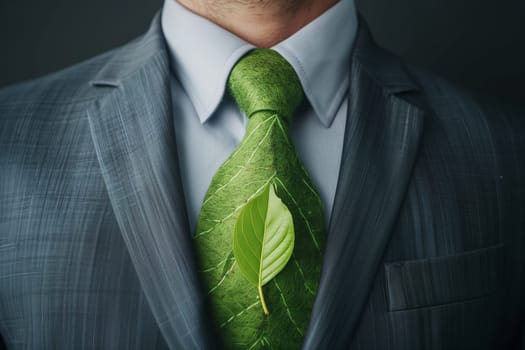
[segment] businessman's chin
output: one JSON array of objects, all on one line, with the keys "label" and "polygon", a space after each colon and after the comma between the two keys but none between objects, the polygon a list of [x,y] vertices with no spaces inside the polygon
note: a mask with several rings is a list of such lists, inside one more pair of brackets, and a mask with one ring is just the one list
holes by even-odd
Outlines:
[{"label": "businessman's chin", "polygon": [[281,11],[284,13],[290,13],[300,8],[310,6],[310,4],[319,0],[205,0],[208,4],[210,8],[214,9],[216,15],[225,14],[233,9],[240,8],[249,8],[256,12],[260,12],[257,10],[265,10],[272,9]]}]

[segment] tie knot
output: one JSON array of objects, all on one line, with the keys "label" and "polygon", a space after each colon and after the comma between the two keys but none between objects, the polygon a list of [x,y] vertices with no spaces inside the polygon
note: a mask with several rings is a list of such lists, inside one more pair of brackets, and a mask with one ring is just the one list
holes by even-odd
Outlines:
[{"label": "tie knot", "polygon": [[252,117],[256,112],[267,111],[274,113],[290,121],[294,114],[296,109],[302,100],[303,94],[301,84],[292,66],[277,52],[271,49],[255,49],[240,59],[233,68],[228,79],[228,88],[239,106],[246,114],[248,118]]}]

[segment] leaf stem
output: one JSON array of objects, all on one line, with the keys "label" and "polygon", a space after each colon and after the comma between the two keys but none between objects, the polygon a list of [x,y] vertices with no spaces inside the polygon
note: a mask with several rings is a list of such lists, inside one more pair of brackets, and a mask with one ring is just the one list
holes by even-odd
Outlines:
[{"label": "leaf stem", "polygon": [[258,286],[258,290],[260,299],[264,314],[267,316],[269,315],[269,312],[266,304],[265,301],[262,289],[262,285],[260,283]]}]

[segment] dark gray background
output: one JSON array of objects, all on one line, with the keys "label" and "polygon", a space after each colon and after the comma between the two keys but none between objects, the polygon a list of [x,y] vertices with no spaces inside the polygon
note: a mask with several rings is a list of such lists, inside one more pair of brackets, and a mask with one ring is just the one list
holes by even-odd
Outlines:
[{"label": "dark gray background", "polygon": [[[481,96],[494,96],[508,103],[525,105],[525,0],[503,0],[499,2],[483,0],[358,0],[358,6],[371,28],[379,44],[400,55],[409,61],[426,67],[473,90]],[[0,0],[0,86],[35,77],[67,66],[126,42],[146,30],[153,15],[161,7],[162,1],[128,0],[27,0],[23,1]]]}]

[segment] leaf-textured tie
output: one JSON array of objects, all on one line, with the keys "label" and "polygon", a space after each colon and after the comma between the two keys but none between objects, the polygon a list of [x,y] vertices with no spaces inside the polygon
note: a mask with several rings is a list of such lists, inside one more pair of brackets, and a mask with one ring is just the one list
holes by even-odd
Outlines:
[{"label": "leaf-textured tie", "polygon": [[241,59],[233,68],[228,81],[228,89],[249,120],[244,138],[236,149],[219,169],[213,178],[202,205],[195,240],[200,270],[211,308],[211,314],[226,349],[299,349],[308,325],[320,275],[324,237],[324,221],[320,197],[297,155],[288,133],[288,127],[303,96],[300,81],[289,63],[275,51],[270,49],[255,49]]}]

